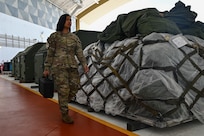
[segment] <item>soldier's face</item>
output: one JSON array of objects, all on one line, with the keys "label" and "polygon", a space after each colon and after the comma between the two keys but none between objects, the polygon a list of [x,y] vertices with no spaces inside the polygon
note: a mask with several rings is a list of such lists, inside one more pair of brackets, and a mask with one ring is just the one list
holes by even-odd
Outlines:
[{"label": "soldier's face", "polygon": [[71,17],[69,16],[67,16],[66,19],[64,26],[64,28],[65,28],[69,29],[71,26]]}]

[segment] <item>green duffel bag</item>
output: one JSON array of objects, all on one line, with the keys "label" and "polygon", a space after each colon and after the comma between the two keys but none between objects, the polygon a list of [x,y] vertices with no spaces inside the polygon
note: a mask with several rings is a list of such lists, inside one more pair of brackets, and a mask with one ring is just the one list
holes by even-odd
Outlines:
[{"label": "green duffel bag", "polygon": [[145,16],[144,18],[142,17],[138,20],[137,25],[138,32],[143,35],[147,35],[153,32],[164,33],[176,34],[180,34],[181,32],[177,25],[172,21],[169,20],[162,17],[156,16]]}]

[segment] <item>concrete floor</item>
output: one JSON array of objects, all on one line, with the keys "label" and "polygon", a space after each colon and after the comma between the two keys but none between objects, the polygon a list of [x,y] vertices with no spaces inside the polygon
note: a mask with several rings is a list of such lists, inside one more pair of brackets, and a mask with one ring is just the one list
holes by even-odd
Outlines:
[{"label": "concrete floor", "polygon": [[[203,124],[196,120],[183,124],[178,125],[173,127],[167,128],[160,128],[150,127],[135,131],[132,132],[132,134],[137,134],[141,136],[203,136],[204,134],[204,124]],[[86,106],[75,103],[71,103],[70,106],[80,111],[95,117],[100,120],[103,120],[111,124],[116,127],[122,128],[123,129],[127,129],[127,124],[128,120],[120,117],[112,117],[114,116],[103,114],[105,113],[88,112]],[[10,75],[0,75],[0,77],[1,77],[16,83],[27,88],[31,89],[31,86],[37,86],[37,84],[33,83],[19,83],[19,81],[18,80],[14,80],[14,78],[9,76]],[[53,99],[56,100],[57,100],[57,93],[55,93]],[[38,94],[38,88],[32,88],[32,90],[37,92]]]}]

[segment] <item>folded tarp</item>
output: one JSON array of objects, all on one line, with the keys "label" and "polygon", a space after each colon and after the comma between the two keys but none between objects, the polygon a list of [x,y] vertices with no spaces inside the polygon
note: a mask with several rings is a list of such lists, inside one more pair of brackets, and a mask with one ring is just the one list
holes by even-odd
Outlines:
[{"label": "folded tarp", "polygon": [[181,33],[179,29],[175,23],[170,20],[164,18],[160,15],[158,10],[154,8],[146,8],[148,9],[144,9],[136,11],[131,12],[127,14],[123,14],[118,16],[117,20],[112,22],[111,24],[106,27],[104,31],[100,34],[99,35],[98,39],[102,42],[108,43],[112,43],[117,40],[122,40],[126,38],[136,36],[136,34],[147,35],[153,32],[177,34]]},{"label": "folded tarp", "polygon": [[195,21],[196,16],[197,18],[197,13],[194,13],[196,12],[190,10],[191,8],[191,6],[185,6],[185,4],[183,2],[179,1],[174,5],[176,6],[172,8],[169,12],[165,12],[164,17],[167,19],[171,20],[177,24],[177,25],[180,29],[184,29],[190,27]]},{"label": "folded tarp", "polygon": [[203,28],[204,24],[202,22],[198,21],[196,22],[195,20],[197,16],[196,12],[190,10],[191,6],[185,6],[185,4],[180,1],[175,4],[175,6],[170,11],[160,12],[155,8],[148,8],[140,10],[133,11],[128,13],[129,14],[123,14],[119,15],[117,19],[109,24],[104,30],[98,37],[98,38],[101,42],[108,43],[112,43],[117,40],[124,40],[122,39],[133,37],[139,34],[143,36],[147,35],[153,32],[161,33],[180,34],[184,34],[193,35],[198,37],[204,39],[204,32]]},{"label": "folded tarp", "polygon": [[111,43],[117,40],[122,40],[126,38],[127,37],[124,33],[122,29],[122,25],[125,20],[127,16],[126,14],[122,14],[118,16],[117,19],[117,20],[111,22],[102,33],[98,35],[98,39],[102,42],[107,42]]},{"label": "folded tarp", "polygon": [[176,23],[176,24],[182,33],[182,34],[186,35],[193,35],[198,37],[204,39],[204,23],[203,23],[200,21],[195,21],[196,17],[197,17],[197,13],[193,11],[191,11],[191,6],[185,6],[185,4],[180,1],[175,4],[175,6],[169,12],[165,12],[164,14],[164,18],[168,19]]}]

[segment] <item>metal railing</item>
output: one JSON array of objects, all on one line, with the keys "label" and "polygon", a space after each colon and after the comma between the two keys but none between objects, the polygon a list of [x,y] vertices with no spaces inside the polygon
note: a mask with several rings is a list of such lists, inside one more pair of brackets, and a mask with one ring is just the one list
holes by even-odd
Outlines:
[{"label": "metal railing", "polygon": [[27,47],[32,45],[38,42],[37,39],[28,39],[15,36],[11,35],[4,34],[0,34],[0,46],[8,47],[21,48],[27,48]]}]

